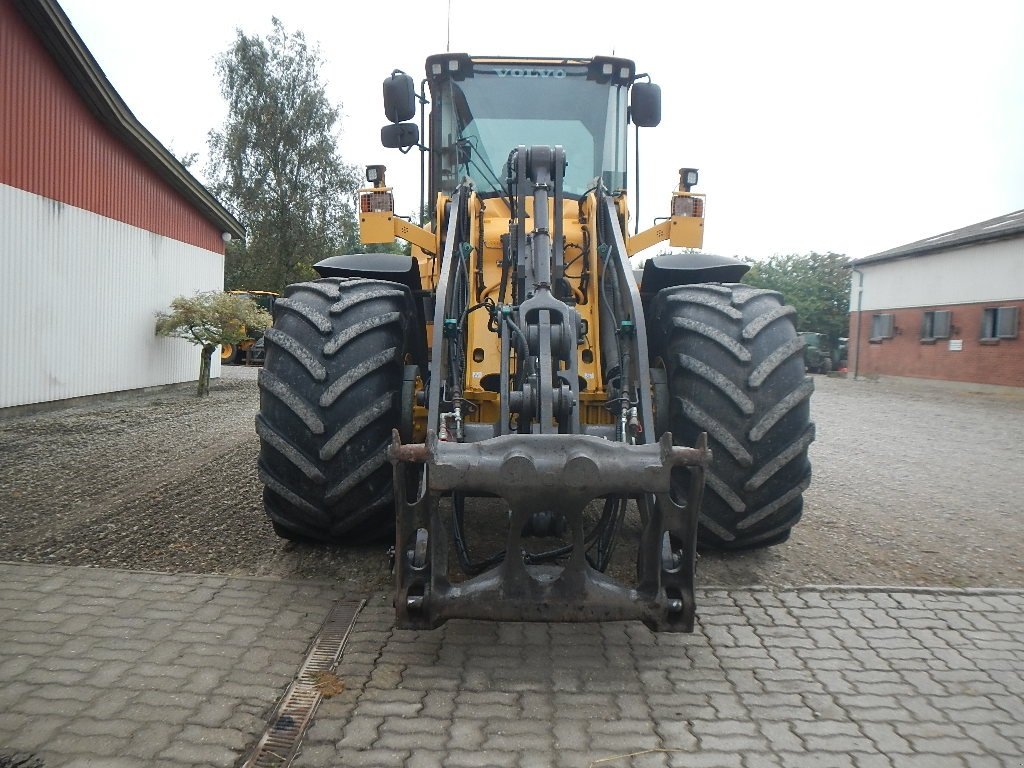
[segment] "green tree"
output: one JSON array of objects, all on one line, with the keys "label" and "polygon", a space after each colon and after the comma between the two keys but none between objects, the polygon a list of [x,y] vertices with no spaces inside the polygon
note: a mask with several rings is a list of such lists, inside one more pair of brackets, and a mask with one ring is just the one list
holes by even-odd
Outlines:
[{"label": "green tree", "polygon": [[186,153],[180,156],[175,155],[176,158],[186,170],[191,170],[197,164],[199,157],[198,152],[193,152],[189,153]]},{"label": "green tree", "polygon": [[302,32],[289,33],[275,17],[270,37],[248,36],[238,29],[232,46],[216,60],[222,93],[229,106],[224,128],[209,135],[211,189],[232,209],[247,231],[247,241],[230,243],[226,250],[225,281],[227,288],[248,288],[281,291],[287,284],[316,276],[311,264],[327,256],[352,249],[358,239],[352,197],[360,182],[354,168],[341,161],[335,136],[339,111],[328,99],[319,74],[323,63],[318,48],[308,45]]},{"label": "green tree", "polygon": [[798,330],[828,333],[834,345],[836,337],[847,336],[850,274],[847,265],[849,260],[843,255],[829,252],[824,254],[812,253],[806,254],[775,255],[766,260],[754,262],[742,282],[758,287],[773,289],[782,293],[787,303],[792,304],[798,311]]},{"label": "green tree", "polygon": [[208,395],[213,352],[222,344],[237,344],[249,337],[251,331],[263,331],[272,324],[272,316],[248,297],[214,291],[197,294],[191,297],[179,296],[172,300],[169,313],[158,313],[155,330],[156,335],[182,338],[201,347],[201,359],[197,395],[201,397]]}]

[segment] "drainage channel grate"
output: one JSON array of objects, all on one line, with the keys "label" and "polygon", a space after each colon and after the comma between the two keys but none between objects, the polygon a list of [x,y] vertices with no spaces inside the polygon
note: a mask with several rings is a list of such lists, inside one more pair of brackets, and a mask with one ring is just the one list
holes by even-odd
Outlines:
[{"label": "drainage channel grate", "polygon": [[337,663],[356,617],[364,602],[335,603],[330,611],[300,669],[299,673],[277,706],[267,728],[243,768],[285,768],[294,758],[302,738],[320,702],[322,696],[316,685],[316,674],[330,671]]}]

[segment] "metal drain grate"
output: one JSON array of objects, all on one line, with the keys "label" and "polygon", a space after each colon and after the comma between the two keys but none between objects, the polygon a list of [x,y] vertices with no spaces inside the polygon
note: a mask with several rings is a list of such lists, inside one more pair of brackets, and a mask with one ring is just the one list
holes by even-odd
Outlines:
[{"label": "metal drain grate", "polygon": [[363,607],[364,601],[335,604],[330,611],[301,667],[297,676],[278,704],[264,733],[243,768],[283,768],[291,763],[322,696],[315,683],[315,677],[318,673],[330,671],[337,663],[359,610]]}]

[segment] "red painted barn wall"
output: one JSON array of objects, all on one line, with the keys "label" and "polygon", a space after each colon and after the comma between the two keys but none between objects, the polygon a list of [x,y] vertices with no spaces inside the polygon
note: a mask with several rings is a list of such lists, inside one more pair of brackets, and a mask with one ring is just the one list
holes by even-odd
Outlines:
[{"label": "red painted barn wall", "polygon": [[[1024,301],[1018,302],[995,302],[864,311],[861,318],[859,343],[860,363],[856,364],[857,312],[850,314],[850,349],[849,370],[857,369],[858,375],[890,375],[1019,387],[1024,387],[1024,327],[1018,328],[1018,337],[1014,339],[1001,339],[996,343],[980,344],[983,313],[987,307],[1018,306],[1019,323],[1024,326]],[[921,343],[920,336],[923,312],[933,310],[951,310],[953,331],[950,338],[963,340],[963,351],[949,351],[949,339],[939,339],[932,343]],[[871,344],[872,316],[880,313],[893,313],[897,336]]]},{"label": "red painted barn wall", "polygon": [[10,0],[0,0],[0,182],[218,253],[224,253],[221,232],[122,143],[88,110]]}]

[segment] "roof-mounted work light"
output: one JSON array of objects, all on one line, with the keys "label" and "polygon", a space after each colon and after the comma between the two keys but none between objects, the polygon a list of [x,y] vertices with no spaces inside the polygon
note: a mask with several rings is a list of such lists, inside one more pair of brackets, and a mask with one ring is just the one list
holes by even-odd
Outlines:
[{"label": "roof-mounted work light", "polygon": [[368,182],[376,187],[382,187],[386,186],[385,179],[386,166],[382,165],[367,165],[365,172],[365,177]]}]

